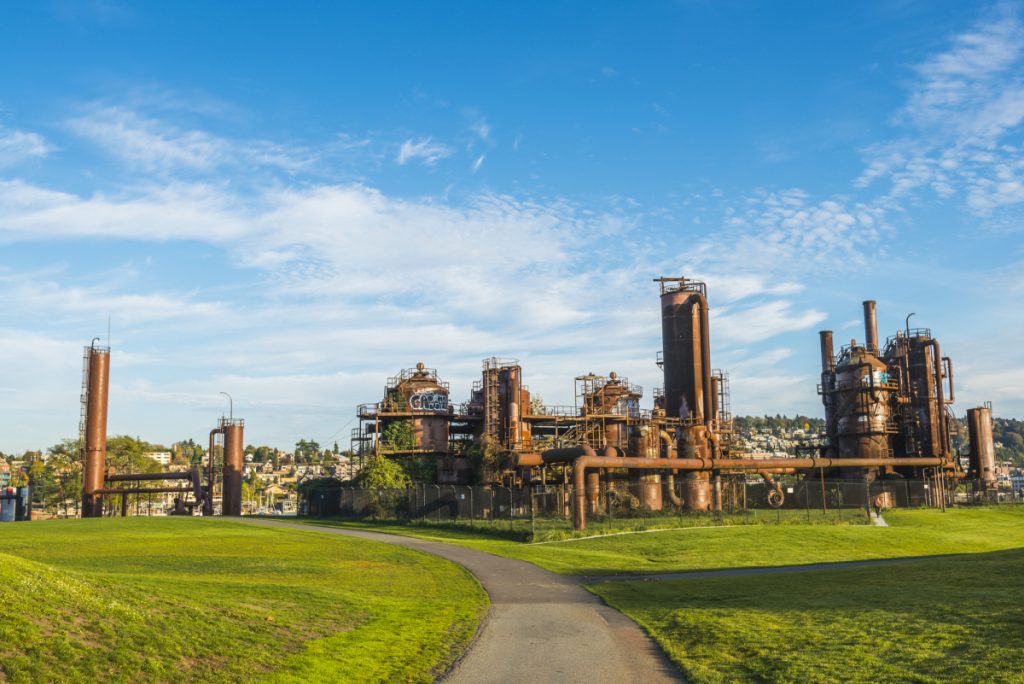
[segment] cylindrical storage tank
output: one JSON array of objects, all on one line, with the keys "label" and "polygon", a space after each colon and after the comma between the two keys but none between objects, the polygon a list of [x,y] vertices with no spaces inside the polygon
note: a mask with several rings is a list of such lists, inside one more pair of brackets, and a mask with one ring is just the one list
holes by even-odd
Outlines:
[{"label": "cylindrical storage tank", "polygon": [[500,438],[503,445],[513,449],[521,442],[521,417],[522,413],[520,403],[522,398],[521,377],[521,370],[519,366],[509,366],[501,369],[500,373],[499,398],[501,410],[501,421]]},{"label": "cylindrical storage tank", "polygon": [[693,419],[699,422],[704,421],[704,387],[710,387],[710,368],[704,368],[703,333],[701,307],[704,297],[698,292],[679,289],[666,291],[661,294],[663,337],[663,357],[664,391],[666,415],[672,418]]},{"label": "cylindrical storage tank", "polygon": [[997,480],[995,468],[995,451],[991,408],[986,406],[968,409],[968,421],[970,448],[970,456],[972,476],[982,481],[986,487],[993,487]]},{"label": "cylindrical storage tank", "polygon": [[[711,495],[710,474],[705,471],[689,471],[683,479],[683,505],[685,509],[696,511],[708,511],[711,506]],[[704,433],[705,429],[702,425],[683,429],[676,444],[677,456],[681,458],[708,458],[708,445]]]},{"label": "cylindrical storage tank", "polygon": [[106,450],[109,383],[109,367],[110,355],[109,348],[97,347],[89,347],[87,351],[87,370],[86,399],[82,517],[102,517],[102,495],[95,493],[102,488],[104,483]]},{"label": "cylindrical storage tank", "polygon": [[[630,470],[629,480],[631,492],[639,501],[642,508],[652,511],[661,511],[663,506],[661,475],[650,470]],[[660,457],[660,446],[658,432],[654,427],[646,425],[630,429],[629,446],[629,455],[642,458],[655,459]]]},{"label": "cylindrical storage tank", "polygon": [[936,381],[936,369],[941,360],[936,357],[931,337],[915,336],[909,339],[908,366],[912,403],[918,429],[916,434],[918,454],[922,456],[940,456],[945,453],[942,425],[945,408],[939,400],[940,389]]},{"label": "cylindrical storage tank", "polygon": [[[835,370],[835,418],[838,458],[886,458],[892,456],[890,437],[890,420],[893,389],[888,376],[887,365],[875,355],[862,347],[852,346],[850,353]],[[872,480],[878,469],[851,468],[843,470],[844,479],[861,480],[866,472]]]},{"label": "cylindrical storage tank", "polygon": [[23,486],[16,489],[15,521],[27,521],[31,519],[31,489],[27,486]]},{"label": "cylindrical storage tank", "polygon": [[450,419],[449,390],[439,382],[434,372],[426,369],[422,362],[416,365],[415,371],[400,385],[399,389],[405,398],[409,408],[419,414],[411,420],[416,442],[416,448],[442,453],[448,453]]},{"label": "cylindrical storage tank", "polygon": [[683,492],[684,506],[687,510],[696,511],[707,511],[711,509],[711,494],[710,473],[701,471],[692,471],[687,473],[683,481]]},{"label": "cylindrical storage tank", "polygon": [[226,516],[241,516],[242,502],[242,480],[244,465],[244,421],[237,419],[221,419],[221,426],[224,437],[224,457],[222,503],[222,514]]}]

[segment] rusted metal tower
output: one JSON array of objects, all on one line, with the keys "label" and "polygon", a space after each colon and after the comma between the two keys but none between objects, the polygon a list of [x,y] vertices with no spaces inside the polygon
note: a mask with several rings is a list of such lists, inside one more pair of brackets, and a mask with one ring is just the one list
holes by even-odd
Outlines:
[{"label": "rusted metal tower", "polygon": [[83,447],[83,474],[82,517],[101,517],[103,513],[103,499],[102,492],[105,474],[109,385],[110,353],[109,347],[96,346],[96,338],[92,344],[84,349],[82,408],[83,414],[80,427]]}]

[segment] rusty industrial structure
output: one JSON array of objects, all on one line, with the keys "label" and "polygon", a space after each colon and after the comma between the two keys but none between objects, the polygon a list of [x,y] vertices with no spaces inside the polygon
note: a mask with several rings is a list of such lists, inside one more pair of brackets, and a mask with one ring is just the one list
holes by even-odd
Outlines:
[{"label": "rusty industrial structure", "polygon": [[[204,483],[198,467],[183,471],[148,473],[119,473],[107,468],[107,423],[109,395],[110,347],[97,345],[97,337],[84,351],[80,430],[83,464],[82,517],[103,517],[105,496],[120,496],[120,515],[127,516],[129,497],[153,494],[178,494],[172,514],[189,515],[200,505],[205,515],[214,514],[215,462],[214,435],[224,435],[224,462],[222,481],[222,510],[224,515],[241,515],[243,452],[243,420],[222,417],[218,428],[211,432],[207,477]],[[160,484],[173,481],[184,482],[176,487]],[[140,487],[144,482],[154,482],[156,486]]]},{"label": "rusty industrial structure", "polygon": [[[945,481],[970,475],[985,483],[995,481],[990,407],[969,410],[970,472],[965,472],[953,447],[953,364],[927,329],[907,328],[879,343],[875,301],[864,302],[865,343],[852,342],[835,354],[832,331],[821,331],[821,382],[818,387],[825,409],[826,427],[814,456],[772,459],[742,451],[732,431],[728,374],[712,367],[708,293],[705,283],[681,277],[656,278],[660,288],[662,347],[656,360],[663,373],[664,387],[654,391],[654,409],[641,409],[642,388],[611,372],[606,377],[589,373],[576,377],[576,402],[572,407],[546,406],[532,398],[517,360],[487,358],[467,403],[452,403],[449,385],[422,363],[387,380],[382,401],[357,407],[359,426],[352,431],[352,448],[357,454],[434,460],[438,484],[502,483],[518,485],[571,484],[574,500],[567,503],[577,529],[584,529],[588,515],[600,514],[611,497],[629,496],[643,509],[657,511],[669,506],[691,511],[721,510],[735,479],[753,475],[766,481],[768,505],[781,506],[785,497],[777,475],[795,476],[808,485],[831,478],[858,484],[847,497],[866,504],[873,484],[895,478],[934,483],[938,495],[906,487],[907,505],[945,501]],[[404,420],[412,426],[412,443],[389,442],[389,427]]]},{"label": "rusty industrial structure", "polygon": [[85,348],[83,368],[82,419],[80,423],[80,434],[83,446],[83,484],[82,517],[101,517],[103,512],[102,499],[106,460],[107,419],[110,360],[110,347],[97,347],[95,338],[90,346]]},{"label": "rusty industrial structure", "polygon": [[203,492],[203,515],[213,515],[215,511],[215,486],[218,480],[216,467],[217,435],[222,437],[221,451],[223,455],[220,483],[222,514],[226,516],[240,516],[242,511],[242,482],[244,462],[244,420],[233,418],[233,410],[231,415],[220,419],[217,427],[209,432],[209,448],[207,454],[207,484]]}]

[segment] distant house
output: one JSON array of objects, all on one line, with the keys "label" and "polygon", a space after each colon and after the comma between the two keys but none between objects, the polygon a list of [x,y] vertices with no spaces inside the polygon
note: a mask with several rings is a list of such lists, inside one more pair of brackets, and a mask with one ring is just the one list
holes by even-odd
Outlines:
[{"label": "distant house", "polygon": [[171,452],[167,451],[160,452],[148,452],[143,455],[152,459],[163,466],[169,466],[171,462],[172,456]]}]

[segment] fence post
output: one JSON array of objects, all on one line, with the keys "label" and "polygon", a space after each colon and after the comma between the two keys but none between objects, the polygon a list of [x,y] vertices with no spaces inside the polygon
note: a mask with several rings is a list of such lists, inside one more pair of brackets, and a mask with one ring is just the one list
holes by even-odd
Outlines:
[{"label": "fence post", "polygon": [[469,491],[469,498],[470,516],[471,526],[473,525],[474,519],[474,507],[473,488],[471,485],[467,487]]},{"label": "fence post", "polygon": [[865,490],[865,508],[867,516],[868,524],[871,524],[871,513],[870,490],[870,486],[867,478],[867,474],[865,474],[864,482]]},{"label": "fence post", "polygon": [[531,543],[535,538],[535,522],[534,499],[534,493],[532,487],[529,489],[530,503],[531,531]]}]

